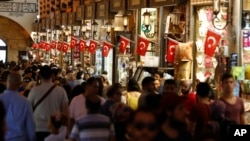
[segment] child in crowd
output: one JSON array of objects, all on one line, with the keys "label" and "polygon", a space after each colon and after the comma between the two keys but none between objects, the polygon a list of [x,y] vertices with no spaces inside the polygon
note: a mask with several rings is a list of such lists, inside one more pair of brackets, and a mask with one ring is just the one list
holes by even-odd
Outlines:
[{"label": "child in crowd", "polygon": [[66,136],[67,129],[65,125],[66,125],[66,116],[65,116],[60,113],[56,113],[56,114],[51,115],[49,119],[48,127],[51,131],[51,134],[47,137],[46,137],[44,141],[64,141]]}]

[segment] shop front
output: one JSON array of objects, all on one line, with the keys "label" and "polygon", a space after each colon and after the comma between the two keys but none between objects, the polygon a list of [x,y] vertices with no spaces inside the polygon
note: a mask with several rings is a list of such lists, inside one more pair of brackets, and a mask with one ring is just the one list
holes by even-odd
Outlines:
[{"label": "shop front", "polygon": [[202,1],[198,0],[191,0],[191,13],[193,13],[191,22],[190,29],[194,29],[191,33],[190,37],[194,40],[193,57],[195,58],[193,67],[194,69],[194,81],[198,80],[202,82],[210,82],[211,86],[215,91],[217,97],[221,97],[221,75],[226,72],[231,72],[236,80],[235,91],[235,96],[243,97],[245,108],[247,124],[250,123],[249,117],[250,104],[248,98],[247,99],[249,85],[248,80],[248,62],[247,58],[248,54],[248,24],[247,19],[248,13],[247,6],[246,6],[248,2],[244,1],[226,0],[222,1],[212,1],[206,0]]}]

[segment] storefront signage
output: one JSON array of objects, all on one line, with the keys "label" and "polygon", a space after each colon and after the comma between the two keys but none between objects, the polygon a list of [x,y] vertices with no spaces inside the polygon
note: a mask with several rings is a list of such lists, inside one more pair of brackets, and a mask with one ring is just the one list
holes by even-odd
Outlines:
[{"label": "storefront signage", "polygon": [[55,24],[56,26],[60,26],[61,24],[61,14],[59,13],[55,15]]},{"label": "storefront signage", "polygon": [[62,13],[62,25],[67,26],[68,25],[67,21],[68,23],[67,17],[68,19],[67,15],[68,17],[67,13]]},{"label": "storefront signage", "polygon": [[88,5],[86,5],[84,9],[85,10],[84,14],[85,12],[85,19],[88,20],[94,18],[95,18],[95,3]]},{"label": "storefront signage", "polygon": [[118,12],[120,10],[124,10],[125,8],[125,1],[123,0],[110,0],[110,11],[114,12]]},{"label": "storefront signage", "polygon": [[159,67],[159,57],[157,56],[148,56],[144,57],[144,61],[143,59],[144,62],[143,66],[150,67]]},{"label": "storefront signage", "polygon": [[80,5],[82,6],[78,6],[76,12],[76,20],[77,20],[79,21],[84,20],[84,5]]},{"label": "storefront signage", "polygon": [[146,7],[146,0],[128,0],[128,9],[137,9],[141,8]]},{"label": "storefront signage", "polygon": [[22,2],[24,3],[16,2],[0,2],[0,12],[9,12],[10,17],[11,16],[15,16],[19,17],[20,16],[24,16],[25,13],[37,13],[38,9],[37,7],[37,3],[30,3]]},{"label": "storefront signage", "polygon": [[96,9],[97,7],[96,12],[96,19],[108,19],[109,13],[109,2],[99,2],[101,3],[97,3]]},{"label": "storefront signage", "polygon": [[75,14],[76,16],[75,12],[71,12],[69,13],[68,14],[68,24],[69,26],[73,26],[74,25],[78,23],[76,23]]}]

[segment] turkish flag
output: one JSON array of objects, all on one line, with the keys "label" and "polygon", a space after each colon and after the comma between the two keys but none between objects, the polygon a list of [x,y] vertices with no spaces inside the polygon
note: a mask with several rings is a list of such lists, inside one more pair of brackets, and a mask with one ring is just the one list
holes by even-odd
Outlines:
[{"label": "turkish flag", "polygon": [[46,42],[42,41],[39,43],[39,48],[44,49],[45,49]]},{"label": "turkish flag", "polygon": [[79,47],[79,52],[83,52],[85,49],[86,45],[86,41],[81,39],[80,38]]},{"label": "turkish flag", "polygon": [[64,42],[63,45],[63,49],[62,49],[64,53],[65,51],[65,54],[68,50],[68,49],[70,46],[68,43]]},{"label": "turkish flag", "polygon": [[213,31],[209,30],[207,32],[206,39],[204,44],[205,48],[204,46],[205,54],[206,54],[211,57],[213,57],[214,54],[217,46],[218,46],[219,42],[221,38],[221,35]]},{"label": "turkish flag", "polygon": [[74,37],[71,37],[70,47],[73,49],[74,49],[77,43],[78,39]]},{"label": "turkish flag", "polygon": [[139,36],[137,46],[137,53],[138,55],[145,56],[148,46],[150,42],[151,41],[143,37]]},{"label": "turkish flag", "polygon": [[57,50],[62,51],[63,49],[63,42],[61,42],[59,41],[57,46]]},{"label": "turkish flag", "polygon": [[127,45],[130,43],[130,40],[123,36],[120,36],[120,46],[119,44],[120,53],[124,54],[126,50]]},{"label": "turkish flag", "polygon": [[110,42],[105,42],[105,40],[102,45],[102,55],[103,57],[107,57],[111,48],[112,48],[112,44],[108,43]]},{"label": "turkish flag", "polygon": [[88,48],[88,52],[92,54],[95,53],[98,43],[97,41],[91,40],[90,39],[90,43]]},{"label": "turkish flag", "polygon": [[56,48],[57,42],[56,41],[52,41],[51,44],[51,48],[54,49]]},{"label": "turkish flag", "polygon": [[51,45],[48,43],[46,43],[45,46],[45,51],[48,51],[46,52],[50,51]]},{"label": "turkish flag", "polygon": [[35,49],[39,48],[39,44],[35,43],[34,44],[33,42],[32,47]]},{"label": "turkish flag", "polygon": [[174,62],[175,54],[176,47],[178,44],[178,42],[174,40],[170,39],[168,39],[168,41],[166,53],[166,58],[167,62],[172,63]]}]

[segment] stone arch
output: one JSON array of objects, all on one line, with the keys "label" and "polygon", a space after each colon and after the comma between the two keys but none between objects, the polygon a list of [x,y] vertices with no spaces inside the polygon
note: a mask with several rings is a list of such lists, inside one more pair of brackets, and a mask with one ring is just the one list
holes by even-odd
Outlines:
[{"label": "stone arch", "polygon": [[20,51],[24,51],[29,47],[31,46],[32,40],[29,33],[19,24],[13,20],[9,18],[4,16],[0,16],[0,38],[5,42],[7,47],[5,48],[9,51],[7,51],[8,60],[6,61],[17,61],[18,59],[18,52]]}]

